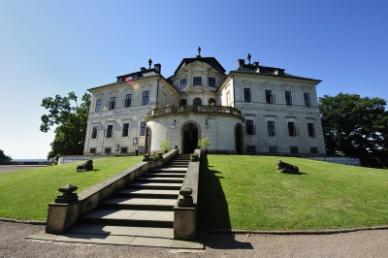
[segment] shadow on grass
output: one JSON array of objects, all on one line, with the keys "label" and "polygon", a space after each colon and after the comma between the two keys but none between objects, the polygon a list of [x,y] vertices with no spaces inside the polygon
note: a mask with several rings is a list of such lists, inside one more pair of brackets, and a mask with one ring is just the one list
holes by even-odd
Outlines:
[{"label": "shadow on grass", "polygon": [[[230,219],[227,201],[220,182],[222,173],[211,168],[214,166],[209,166],[206,154],[201,165],[200,177],[199,206],[199,222],[200,228],[204,231],[223,231],[227,232],[232,229]],[[233,233],[225,233],[223,234],[206,234],[206,245],[212,248],[219,249],[254,249],[250,243],[236,241]]]}]

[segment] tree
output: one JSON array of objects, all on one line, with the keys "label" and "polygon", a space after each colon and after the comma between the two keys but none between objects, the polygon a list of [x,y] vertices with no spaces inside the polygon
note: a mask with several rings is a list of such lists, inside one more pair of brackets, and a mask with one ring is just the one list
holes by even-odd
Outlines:
[{"label": "tree", "polygon": [[55,131],[55,136],[54,140],[51,144],[52,148],[48,155],[49,158],[53,158],[62,155],[78,155],[83,153],[85,133],[86,133],[88,110],[90,103],[90,95],[85,93],[82,97],[80,106],[78,103],[78,98],[74,92],[70,92],[64,97],[57,95],[54,97],[47,97],[42,100],[41,106],[48,110],[47,114],[42,115],[41,119],[42,123],[39,129],[43,132],[48,132],[51,128],[56,126]]},{"label": "tree", "polygon": [[359,95],[341,93],[336,96],[325,96],[320,99],[320,110],[322,114],[322,124],[326,143],[327,153],[332,154],[342,153],[348,156],[356,157],[360,159],[361,165],[366,166],[380,167],[387,166],[387,161],[383,158],[388,154],[387,149],[388,136],[387,132],[388,116],[385,110],[386,102],[384,99],[378,98],[360,97]]},{"label": "tree", "polygon": [[11,160],[11,158],[9,156],[5,155],[4,151],[0,149],[0,164],[5,164]]}]

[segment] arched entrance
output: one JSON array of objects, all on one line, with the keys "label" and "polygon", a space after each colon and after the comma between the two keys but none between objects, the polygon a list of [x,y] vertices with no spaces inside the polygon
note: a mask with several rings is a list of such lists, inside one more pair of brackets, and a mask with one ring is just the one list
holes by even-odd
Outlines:
[{"label": "arched entrance", "polygon": [[146,127],[145,136],[145,152],[146,154],[150,154],[151,150],[151,139],[152,133],[150,128],[148,127]]},{"label": "arched entrance", "polygon": [[243,131],[242,126],[239,122],[235,127],[235,141],[236,153],[238,154],[242,154],[243,152]]},{"label": "arched entrance", "polygon": [[193,153],[197,146],[198,142],[198,138],[199,130],[196,124],[192,123],[188,123],[184,125],[182,131],[182,145],[183,153]]}]

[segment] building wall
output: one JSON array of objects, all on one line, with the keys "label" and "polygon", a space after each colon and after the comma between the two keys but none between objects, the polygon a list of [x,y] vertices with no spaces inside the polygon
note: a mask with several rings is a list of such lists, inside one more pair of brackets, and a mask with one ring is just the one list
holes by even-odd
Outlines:
[{"label": "building wall", "polygon": [[[237,118],[228,116],[210,116],[202,114],[191,114],[187,115],[179,115],[155,118],[147,122],[147,126],[151,129],[151,152],[158,151],[160,150],[160,143],[167,139],[168,139],[172,147],[178,146],[181,151],[183,147],[182,142],[182,134],[184,125],[190,122],[196,124],[199,130],[199,138],[203,138],[205,137],[209,138],[210,144],[208,148],[209,151],[222,151],[234,153],[236,151],[234,129],[237,123],[241,123],[241,120]],[[173,129],[172,124],[176,124]],[[208,125],[206,127],[206,119]]]},{"label": "building wall", "polygon": [[[88,118],[87,131],[85,141],[84,154],[90,154],[90,148],[95,148],[97,154],[103,154],[105,148],[111,148],[113,154],[119,154],[122,147],[128,148],[128,152],[143,151],[144,147],[144,136],[140,136],[140,125],[144,120],[149,110],[156,107],[156,97],[158,77],[153,77],[135,81],[131,84],[121,83],[117,83],[107,86],[91,90],[92,95]],[[149,105],[142,105],[142,97],[143,91],[149,91]],[[132,94],[132,102],[130,107],[124,107],[125,94]],[[129,135],[126,137],[122,137],[123,123],[129,123]],[[116,97],[116,107],[112,110],[108,110],[108,104],[111,97]],[[109,124],[113,124],[113,134],[111,138],[106,138],[106,129]],[[95,104],[97,99],[102,99],[102,103],[103,109],[99,112],[95,112]],[[98,127],[97,139],[91,139],[92,129],[96,124]]]},{"label": "building wall", "polygon": [[[310,148],[314,147],[318,149],[317,155],[325,155],[325,148],[316,91],[316,85],[311,82],[307,82],[299,80],[291,80],[272,78],[268,78],[245,74],[243,75],[235,75],[233,80],[235,92],[235,107],[241,110],[243,115],[246,120],[253,120],[255,128],[255,134],[251,136],[245,134],[245,149],[247,149],[248,145],[255,146],[257,152],[261,152],[265,153],[269,152],[270,146],[276,146],[278,153],[289,154],[291,145],[297,147],[300,154],[312,154]],[[297,136],[293,137],[289,136],[288,129],[288,121],[295,122],[297,130]],[[275,122],[275,136],[271,138],[268,134],[267,120],[271,120]],[[265,89],[270,89],[275,97],[273,104],[266,104]],[[244,102],[244,88],[251,88],[251,102]],[[286,90],[292,92],[292,101],[294,103],[290,106],[286,105],[285,94]],[[309,122],[314,124],[315,133],[315,137],[309,137],[307,126]],[[308,108],[304,103],[303,92],[309,92],[311,104]]]}]

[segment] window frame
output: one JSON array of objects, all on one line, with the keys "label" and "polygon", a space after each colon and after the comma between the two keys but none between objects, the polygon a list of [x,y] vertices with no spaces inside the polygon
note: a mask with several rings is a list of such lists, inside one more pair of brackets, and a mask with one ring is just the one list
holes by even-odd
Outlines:
[{"label": "window frame", "polygon": [[208,87],[212,88],[216,88],[216,78],[214,77],[208,77]]},{"label": "window frame", "polygon": [[202,86],[203,85],[202,76],[193,76],[193,86],[198,87],[198,86]]},{"label": "window frame", "polygon": [[132,94],[126,94],[125,96],[124,103],[124,107],[126,108],[131,107],[132,103]]},{"label": "window frame", "polygon": [[145,91],[143,91],[142,94],[142,105],[145,106],[143,105],[148,105],[149,103],[149,91],[147,90]]},{"label": "window frame", "polygon": [[181,78],[179,82],[179,89],[183,89],[187,87],[187,78]]},{"label": "window frame", "polygon": [[106,137],[104,138],[112,138],[113,136],[113,126],[112,124],[108,124],[107,127],[106,133]]},{"label": "window frame", "polygon": [[252,119],[246,119],[245,124],[246,128],[245,133],[246,131],[246,135],[253,136],[256,134],[255,129],[254,120]]},{"label": "window frame", "polygon": [[274,98],[272,90],[268,89],[265,89],[265,93],[266,103],[269,104],[274,104]]},{"label": "window frame", "polygon": [[[273,120],[267,120],[267,127],[268,137],[275,137],[276,135],[276,128],[275,121]],[[269,125],[272,124],[272,126]]]},{"label": "window frame", "polygon": [[95,106],[94,111],[95,113],[99,113],[101,110],[102,103],[102,99],[96,99],[95,102]]},{"label": "window frame", "polygon": [[291,106],[293,105],[292,92],[293,91],[286,90],[285,93],[285,101],[287,106]]},{"label": "window frame", "polygon": [[108,110],[114,110],[116,107],[116,97],[114,96],[115,97],[110,97],[110,99],[108,105]]},{"label": "window frame", "polygon": [[143,121],[141,122],[140,123],[140,129],[139,136],[145,136],[146,124],[147,123]]},{"label": "window frame", "polygon": [[97,139],[98,135],[98,125],[94,125],[92,126],[91,139]]},{"label": "window frame", "polygon": [[249,87],[245,88],[244,89],[244,102],[248,102],[248,103],[252,102],[252,95],[251,88],[247,88]]},{"label": "window frame", "polygon": [[308,122],[307,124],[307,128],[308,136],[312,138],[316,137],[315,126],[316,125],[312,122]]},{"label": "window frame", "polygon": [[306,107],[311,107],[311,96],[309,92],[304,92],[303,95],[304,99],[304,103]]},{"label": "window frame", "polygon": [[129,123],[123,123],[122,137],[129,137]]},{"label": "window frame", "polygon": [[[287,122],[288,128],[287,126],[288,130],[288,133],[289,137],[296,137],[297,135],[297,130],[296,123],[293,121],[289,121]],[[294,126],[290,127],[291,123]]]}]

